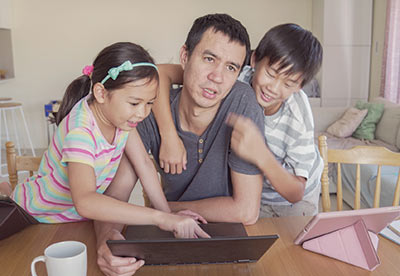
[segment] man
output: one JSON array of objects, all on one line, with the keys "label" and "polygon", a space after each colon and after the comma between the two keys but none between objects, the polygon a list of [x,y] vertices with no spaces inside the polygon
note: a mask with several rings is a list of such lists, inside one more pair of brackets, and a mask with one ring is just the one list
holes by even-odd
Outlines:
[{"label": "man", "polygon": [[[241,159],[230,151],[230,141],[232,130],[225,122],[229,113],[233,112],[252,119],[263,133],[263,114],[250,87],[236,80],[250,50],[248,34],[240,22],[225,14],[215,14],[201,17],[195,21],[180,52],[180,59],[184,74],[184,84],[181,90],[171,94],[170,103],[172,115],[176,129],[186,148],[188,159],[186,170],[178,175],[161,172],[164,182],[164,191],[172,209],[176,211],[187,209],[195,211],[209,221],[218,221],[241,222],[245,224],[253,224],[258,220],[262,183],[262,173],[253,165]],[[120,231],[123,226],[96,223],[95,227],[98,240],[98,265],[108,275],[131,275],[141,266],[141,262],[136,262],[132,259],[111,256],[103,241],[107,239],[121,239]],[[147,149],[155,156],[157,163],[163,130],[159,129],[153,116],[149,116],[137,128]],[[122,184],[113,187],[126,187],[125,183],[137,178],[126,159],[123,159],[114,181]],[[129,195],[128,188],[119,190],[115,189],[105,193],[125,201]]]}]

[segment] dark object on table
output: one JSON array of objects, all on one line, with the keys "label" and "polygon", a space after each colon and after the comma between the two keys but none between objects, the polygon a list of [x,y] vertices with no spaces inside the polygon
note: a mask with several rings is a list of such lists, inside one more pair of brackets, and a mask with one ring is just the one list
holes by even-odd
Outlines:
[{"label": "dark object on table", "polygon": [[40,223],[36,219],[29,214],[9,197],[8,196],[0,195],[0,240],[8,237],[22,230],[26,227],[30,225]]}]

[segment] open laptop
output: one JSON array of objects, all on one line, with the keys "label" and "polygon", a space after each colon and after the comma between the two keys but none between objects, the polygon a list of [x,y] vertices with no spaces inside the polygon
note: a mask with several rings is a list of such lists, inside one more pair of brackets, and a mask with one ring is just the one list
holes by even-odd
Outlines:
[{"label": "open laptop", "polygon": [[308,224],[304,227],[295,240],[294,243],[299,244],[311,239],[346,227],[354,224],[360,220],[362,220],[367,230],[377,234],[395,219],[400,217],[400,206],[390,207],[372,208],[356,210],[340,211],[321,213],[319,213],[310,220]]},{"label": "open laptop", "polygon": [[212,237],[208,239],[201,238],[197,239],[176,239],[171,232],[160,230],[157,226],[143,225],[128,226],[125,232],[125,236],[126,240],[108,240],[107,243],[113,255],[120,256],[128,256],[145,260],[145,265],[169,265],[192,264],[229,263],[238,263],[255,262],[260,259],[279,237],[278,235],[248,236],[242,224],[238,223],[210,223],[201,225],[202,229]]}]

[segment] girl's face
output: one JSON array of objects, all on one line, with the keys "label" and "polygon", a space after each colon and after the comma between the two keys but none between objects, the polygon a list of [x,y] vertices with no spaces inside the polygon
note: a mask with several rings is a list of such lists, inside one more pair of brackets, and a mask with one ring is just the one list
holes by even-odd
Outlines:
[{"label": "girl's face", "polygon": [[256,94],[257,101],[264,109],[264,115],[270,115],[275,114],[279,109],[283,102],[293,94],[301,90],[302,77],[300,73],[292,74],[289,75],[285,73],[290,69],[291,65],[279,71],[279,64],[273,64],[271,67],[268,63],[268,58],[264,58],[255,64],[254,54],[251,60],[251,64],[255,69],[252,81],[252,86]]},{"label": "girl's face", "polygon": [[110,92],[106,91],[105,94],[104,101],[101,105],[101,109],[104,116],[107,121],[114,126],[122,130],[129,131],[136,127],[139,123],[150,114],[151,108],[157,96],[158,90],[158,81],[154,79],[153,80],[145,79],[141,79],[126,84],[121,88]]}]

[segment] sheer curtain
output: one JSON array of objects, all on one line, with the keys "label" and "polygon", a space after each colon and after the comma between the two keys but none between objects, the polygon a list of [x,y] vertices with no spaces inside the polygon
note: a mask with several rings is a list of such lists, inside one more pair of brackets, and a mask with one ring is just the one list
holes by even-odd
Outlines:
[{"label": "sheer curtain", "polygon": [[396,103],[400,103],[400,0],[387,0],[387,17],[386,22],[385,45],[384,55],[383,60],[382,81],[380,94],[385,98],[391,101]]}]

